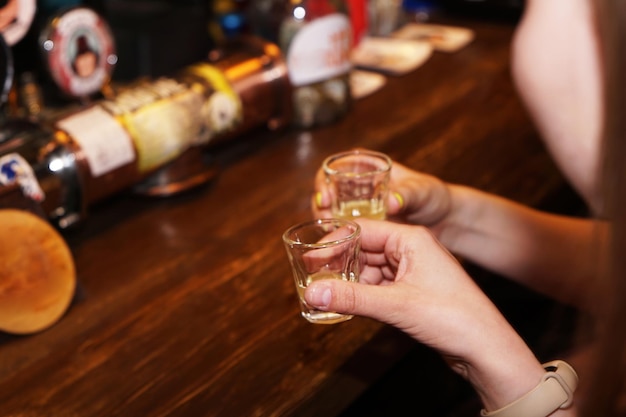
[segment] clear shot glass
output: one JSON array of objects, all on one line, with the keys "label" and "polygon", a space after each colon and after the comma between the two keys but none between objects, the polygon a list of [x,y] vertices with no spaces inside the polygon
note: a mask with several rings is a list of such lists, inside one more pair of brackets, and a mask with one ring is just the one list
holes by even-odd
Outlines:
[{"label": "clear shot glass", "polygon": [[304,298],[304,292],[311,282],[324,279],[337,279],[354,282],[358,282],[360,267],[361,229],[359,225],[353,221],[342,219],[319,219],[295,225],[284,232],[282,238],[292,270],[302,315],[307,320],[313,323],[330,324],[342,322],[350,319],[354,316],[319,310],[307,304]]}]

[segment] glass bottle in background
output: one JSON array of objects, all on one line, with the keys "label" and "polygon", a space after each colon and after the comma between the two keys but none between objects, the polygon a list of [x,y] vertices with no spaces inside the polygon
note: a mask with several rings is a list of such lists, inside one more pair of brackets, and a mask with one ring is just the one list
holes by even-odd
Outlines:
[{"label": "glass bottle in background", "polygon": [[[271,131],[286,127],[290,120],[291,87],[284,58],[276,45],[258,39],[244,36],[230,41],[211,51],[206,59],[183,68],[171,76],[139,79],[133,83],[115,88],[111,95],[82,106],[70,106],[39,118],[6,118],[0,130],[0,207],[27,207],[35,209],[60,229],[65,229],[80,221],[86,214],[89,207],[119,192],[130,189],[140,195],[166,197],[205,184],[214,178],[217,169],[206,151],[215,144],[233,139],[242,133],[265,126]],[[2,91],[0,105],[8,100],[7,93]],[[8,65],[5,72],[12,73]]]},{"label": "glass bottle in background", "polygon": [[291,0],[286,2],[286,12],[281,23],[278,38],[278,42],[285,56],[293,89],[293,122],[296,127],[309,128],[329,124],[339,119],[347,113],[351,104],[350,84],[349,80],[351,67],[350,54],[352,43],[352,28],[344,0]]}]

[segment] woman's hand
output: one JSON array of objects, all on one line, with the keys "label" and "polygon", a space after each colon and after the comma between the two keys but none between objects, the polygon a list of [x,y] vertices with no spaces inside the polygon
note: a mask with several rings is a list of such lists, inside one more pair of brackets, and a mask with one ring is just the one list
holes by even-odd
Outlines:
[{"label": "woman's hand", "polygon": [[426,228],[373,220],[359,219],[362,229],[362,248],[363,264],[359,284],[336,280],[325,280],[312,283],[305,292],[306,301],[320,309],[369,317],[400,329],[418,341],[438,350],[453,368],[475,386],[488,409],[495,409],[509,403],[534,387],[544,372],[540,364],[495,306],[468,275],[458,261],[448,252]]},{"label": "woman's hand", "polygon": [[[394,161],[391,171],[391,177],[389,186],[390,190],[387,206],[387,214],[388,218],[402,222],[407,222],[423,225],[434,228],[444,220],[450,212],[452,203],[449,189],[445,183],[436,177],[414,171]],[[316,174],[315,183],[315,193],[312,200],[312,210],[314,218],[325,218],[332,217],[330,210],[330,194],[323,169],[320,168]]]}]

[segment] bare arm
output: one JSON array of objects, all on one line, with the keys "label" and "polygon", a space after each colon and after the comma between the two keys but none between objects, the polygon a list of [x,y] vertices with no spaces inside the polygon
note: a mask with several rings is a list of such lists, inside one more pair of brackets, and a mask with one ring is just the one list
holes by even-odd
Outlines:
[{"label": "bare arm", "polygon": [[437,227],[441,241],[454,253],[493,271],[506,276],[529,287],[567,303],[590,309],[597,289],[594,285],[601,254],[600,242],[604,241],[602,224],[593,220],[562,216],[539,211],[497,196],[463,186],[449,185],[452,204],[449,216]]}]

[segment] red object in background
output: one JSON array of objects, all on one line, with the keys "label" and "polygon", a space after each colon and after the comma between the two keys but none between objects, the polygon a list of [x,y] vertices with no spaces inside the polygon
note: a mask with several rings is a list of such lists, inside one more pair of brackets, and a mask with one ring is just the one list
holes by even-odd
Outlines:
[{"label": "red object in background", "polygon": [[368,20],[368,15],[367,0],[347,0],[353,33],[353,47],[356,47],[362,39],[368,32],[369,21]]},{"label": "red object in background", "polygon": [[305,20],[309,21],[335,12],[335,7],[327,1],[314,1],[310,0],[306,2],[305,1],[307,12]]}]

